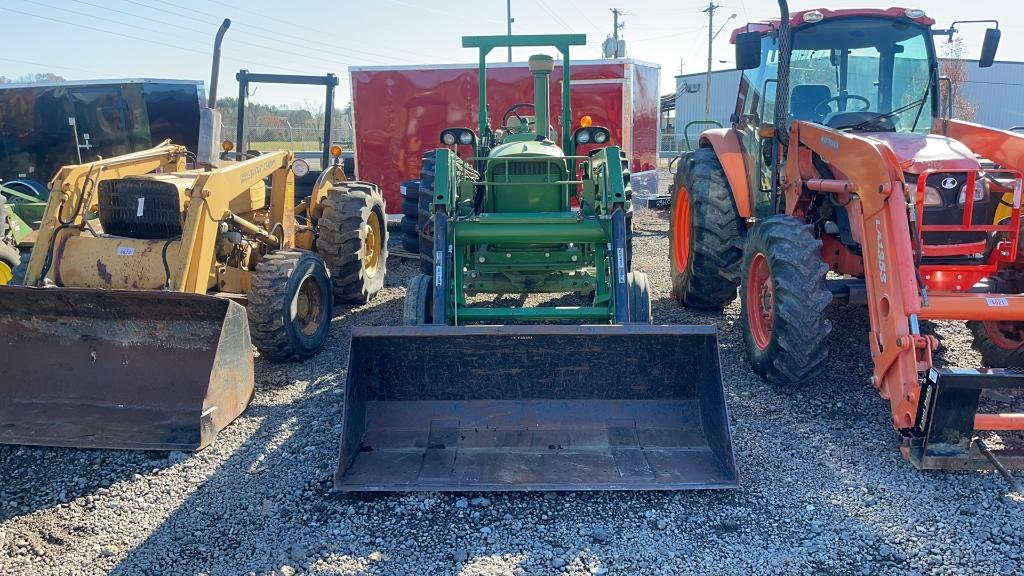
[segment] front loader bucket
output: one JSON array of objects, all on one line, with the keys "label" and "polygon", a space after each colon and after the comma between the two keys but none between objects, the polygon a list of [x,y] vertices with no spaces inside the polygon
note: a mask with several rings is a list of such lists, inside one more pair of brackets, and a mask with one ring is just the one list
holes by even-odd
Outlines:
[{"label": "front loader bucket", "polygon": [[709,326],[573,326],[539,325],[527,326],[353,328],[347,378],[340,456],[333,487],[338,491],[471,490],[607,490],[728,488],[738,484],[721,381],[716,328]]},{"label": "front loader bucket", "polygon": [[204,447],[248,406],[255,385],[246,310],[232,301],[210,296],[159,291],[134,291],[57,288],[2,287],[0,295],[0,443],[102,448],[197,450]]}]

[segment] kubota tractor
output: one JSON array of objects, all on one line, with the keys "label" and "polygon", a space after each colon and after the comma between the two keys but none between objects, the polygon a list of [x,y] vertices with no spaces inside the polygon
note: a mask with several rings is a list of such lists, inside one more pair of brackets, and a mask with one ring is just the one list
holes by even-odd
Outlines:
[{"label": "kubota tractor", "polygon": [[[940,104],[940,87],[949,103],[952,84],[940,76],[933,37],[956,34],[955,26],[940,31],[923,11],[908,9],[805,10],[792,14],[781,0],[782,19],[748,25],[734,32],[737,67],[743,71],[732,127],[705,131],[696,150],[681,157],[675,181],[670,252],[674,297],[683,305],[720,309],[740,291],[747,352],[755,371],[773,383],[811,382],[826,366],[831,325],[824,311],[833,300],[867,303],[870,319],[869,345],[874,362],[873,384],[891,404],[892,422],[903,438],[903,455],[919,468],[974,468],[1024,464],[1024,452],[1006,448],[998,460],[989,449],[1005,447],[1005,431],[1024,430],[1024,414],[977,414],[983,389],[1023,387],[1024,375],[1004,368],[1024,365],[1024,260],[1018,250],[1024,136],[951,119]],[[988,370],[942,367],[932,360],[939,341],[920,328],[923,320],[968,320]],[[999,39],[998,23],[986,33],[979,66],[991,66]]]}]

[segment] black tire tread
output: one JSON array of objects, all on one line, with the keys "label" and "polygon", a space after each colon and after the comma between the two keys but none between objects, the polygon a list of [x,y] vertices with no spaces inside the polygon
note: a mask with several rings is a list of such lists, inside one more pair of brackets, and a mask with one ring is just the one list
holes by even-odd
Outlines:
[{"label": "black tire tread", "polygon": [[741,324],[746,328],[744,336],[754,371],[773,383],[792,384],[809,382],[822,372],[829,360],[828,339],[832,326],[825,313],[833,297],[826,286],[825,279],[828,268],[821,258],[821,241],[813,236],[813,227],[791,217],[780,215],[760,220],[748,234],[743,255],[743,271],[747,270],[755,253],[764,252],[772,277],[775,307],[775,315],[771,340],[767,349],[762,351],[755,345],[750,331],[746,304],[746,274],[743,275],[742,288]]},{"label": "black tire tread", "polygon": [[252,277],[252,285],[247,297],[246,310],[249,322],[251,340],[262,355],[273,362],[291,362],[308,357],[292,346],[289,341],[281,311],[288,287],[289,280],[306,251],[294,249],[276,251],[265,256],[260,260]]},{"label": "black tire tread", "polygon": [[967,325],[973,336],[972,347],[981,354],[984,367],[992,368],[1019,368],[1024,367],[1024,346],[1013,350],[1008,350],[997,345],[993,342],[982,322],[978,321],[968,321]]},{"label": "black tire tread", "polygon": [[403,304],[403,326],[425,325],[429,320],[427,310],[431,303],[431,290],[432,278],[424,274],[417,274],[409,282]]},{"label": "black tire tread", "polygon": [[[362,305],[372,299],[383,287],[387,264],[389,234],[387,230],[385,202],[379,189],[375,184],[358,181],[349,181],[334,186],[323,201],[323,212],[319,222],[317,251],[324,260],[330,272],[335,301]],[[363,268],[362,259],[363,242],[366,234],[365,230],[371,211],[375,211],[381,219],[382,242],[379,269],[373,277],[367,276]]]},{"label": "black tire tread", "polygon": [[650,290],[649,280],[646,273],[635,271],[628,273],[627,279],[630,295],[630,321],[634,323],[653,324],[651,309]]},{"label": "black tire tread", "polygon": [[[677,271],[671,241],[670,252],[673,296],[683,305],[704,309],[720,309],[735,300],[740,281],[740,267],[743,255],[741,231],[742,227],[731,189],[722,166],[712,148],[701,148],[684,154],[680,161],[673,186],[677,192],[682,185],[686,187],[691,203],[691,216],[693,223],[691,233],[692,243],[688,268]],[[673,197],[672,214],[676,212],[681,196],[677,193]],[[670,217],[670,238],[675,238],[674,217]]]}]

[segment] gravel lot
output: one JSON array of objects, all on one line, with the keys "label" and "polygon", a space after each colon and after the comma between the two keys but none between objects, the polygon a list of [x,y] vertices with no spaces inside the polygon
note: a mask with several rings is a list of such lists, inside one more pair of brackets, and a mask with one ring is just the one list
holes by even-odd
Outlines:
[{"label": "gravel lot", "polygon": [[[257,359],[257,395],[251,407],[206,450],[198,454],[0,447],[0,574],[664,574],[1024,574],[1024,497],[1008,494],[1006,484],[993,473],[918,472],[900,458],[886,403],[871,389],[866,315],[860,309],[834,307],[830,367],[824,379],[784,390],[765,384],[750,371],[743,351],[737,301],[721,317],[680,308],[669,297],[666,213],[643,211],[636,214],[636,265],[651,275],[656,323],[719,324],[725,384],[742,487],[733,491],[669,493],[519,493],[340,496],[329,492],[340,430],[341,398],[350,326],[399,324],[405,283],[415,272],[414,263],[391,259],[387,287],[371,304],[337,316],[327,350],[306,364],[274,365]],[[937,325],[948,363],[974,367],[979,361],[961,324]]]}]

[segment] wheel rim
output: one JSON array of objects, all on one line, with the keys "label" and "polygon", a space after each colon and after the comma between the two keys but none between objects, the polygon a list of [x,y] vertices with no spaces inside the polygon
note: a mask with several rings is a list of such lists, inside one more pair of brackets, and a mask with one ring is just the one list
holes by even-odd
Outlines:
[{"label": "wheel rim", "polygon": [[677,193],[677,199],[673,225],[674,231],[672,241],[674,258],[677,270],[681,272],[685,270],[688,264],[690,247],[690,207],[687,188],[681,185]]},{"label": "wheel rim", "polygon": [[986,321],[983,326],[989,338],[995,346],[1003,350],[1014,351],[1020,349],[1024,344],[1024,323],[1004,321],[1000,322]]},{"label": "wheel rim", "polygon": [[363,253],[362,262],[365,273],[369,276],[375,276],[380,263],[381,251],[381,241],[383,237],[381,230],[381,222],[379,216],[375,211],[371,211],[367,223],[367,230],[363,248]]},{"label": "wheel rim", "polygon": [[314,277],[311,275],[304,278],[296,293],[292,308],[293,314],[293,321],[300,332],[307,337],[312,336],[318,332],[324,320],[324,311],[321,287]]},{"label": "wheel rim", "polygon": [[748,328],[757,347],[762,350],[767,349],[770,344],[774,317],[774,296],[770,271],[767,260],[763,253],[757,253],[752,260],[748,271],[746,297]]},{"label": "wheel rim", "polygon": [[5,262],[0,262],[0,285],[6,285],[10,283],[13,278],[13,272],[11,267]]}]

